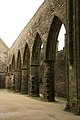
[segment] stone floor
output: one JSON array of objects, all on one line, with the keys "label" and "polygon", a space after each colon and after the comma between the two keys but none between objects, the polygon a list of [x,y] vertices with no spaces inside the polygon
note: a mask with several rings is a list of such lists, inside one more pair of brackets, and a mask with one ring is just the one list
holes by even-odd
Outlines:
[{"label": "stone floor", "polygon": [[0,120],[80,120],[80,116],[77,116],[69,112],[65,112],[64,110],[65,106],[65,101],[58,100],[57,102],[53,103],[43,102],[29,97],[25,95],[21,95],[16,93],[15,94],[11,92],[7,92],[6,90],[0,90]]}]

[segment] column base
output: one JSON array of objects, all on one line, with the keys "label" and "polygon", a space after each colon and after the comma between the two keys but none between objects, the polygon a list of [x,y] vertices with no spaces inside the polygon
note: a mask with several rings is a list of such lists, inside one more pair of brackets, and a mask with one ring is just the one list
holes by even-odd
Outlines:
[{"label": "column base", "polygon": [[80,115],[80,105],[76,106],[78,107],[73,108],[73,107],[68,104],[70,103],[66,103],[65,111],[68,111],[74,113],[76,115]]}]

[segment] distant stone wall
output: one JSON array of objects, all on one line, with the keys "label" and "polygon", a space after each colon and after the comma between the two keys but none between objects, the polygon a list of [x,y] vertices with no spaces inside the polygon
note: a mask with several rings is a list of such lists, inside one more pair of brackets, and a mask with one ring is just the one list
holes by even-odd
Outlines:
[{"label": "distant stone wall", "polygon": [[[62,51],[57,51],[56,54],[56,58],[55,62],[54,73],[52,74],[54,74],[55,88],[55,96],[60,97],[66,97],[66,57],[65,50],[60,50]],[[39,80],[40,84],[40,91],[39,89],[40,93],[41,95],[43,92],[43,88],[44,90],[43,85],[43,80],[42,79],[44,74],[44,70],[45,66],[43,61],[43,57],[41,54],[40,68],[40,73],[39,74],[40,78],[40,82]]]},{"label": "distant stone wall", "polygon": [[65,51],[63,50],[59,51],[58,51],[56,55],[55,68],[55,77],[54,75],[55,83],[55,95],[61,97],[66,97],[66,58]]},{"label": "distant stone wall", "polygon": [[0,73],[0,88],[5,88],[5,79],[6,73],[4,72],[5,73]]},{"label": "distant stone wall", "polygon": [[7,62],[8,58],[8,51],[9,49],[4,42],[0,39],[0,88],[4,88],[5,86],[5,79],[7,70],[7,66],[8,60]]}]

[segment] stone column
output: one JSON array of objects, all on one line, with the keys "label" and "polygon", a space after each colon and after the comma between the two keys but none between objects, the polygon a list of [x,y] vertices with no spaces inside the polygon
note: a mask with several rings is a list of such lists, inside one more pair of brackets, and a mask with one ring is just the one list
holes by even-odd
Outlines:
[{"label": "stone column", "polygon": [[21,71],[22,70],[16,70],[15,75],[15,92],[21,92],[21,75],[22,77],[21,73],[22,74]]},{"label": "stone column", "polygon": [[[73,38],[73,0],[67,0],[66,3],[66,21],[67,27],[66,25],[67,29],[66,27],[67,32],[66,30],[67,34],[66,35],[67,46],[66,44],[67,48],[66,52],[67,58],[67,62],[66,60],[67,66],[67,75],[66,80],[67,78],[66,82],[67,86],[66,85],[67,94],[67,98],[66,109],[69,110],[70,110],[70,82],[69,82],[71,78],[72,80],[73,75],[72,77],[73,74],[72,75],[73,70],[72,72],[73,58],[74,58],[73,55],[74,50],[73,49],[73,41],[74,43]],[[70,65],[70,69],[69,71],[69,67]],[[71,77],[69,77],[69,73],[70,75]]]},{"label": "stone column", "polygon": [[76,51],[75,49],[76,63],[76,80],[77,86],[76,84],[77,92],[77,114],[79,114],[80,116],[80,0],[75,0],[75,7],[74,5],[75,11],[75,20],[74,18],[75,24],[75,30],[74,28],[75,39]]},{"label": "stone column", "polygon": [[14,90],[15,90],[15,70],[13,69],[11,73],[11,89]]},{"label": "stone column", "polygon": [[11,89],[11,75],[12,69],[11,68],[11,64],[9,64],[9,68],[8,75],[9,79],[8,80],[8,89]]},{"label": "stone column", "polygon": [[25,67],[23,67],[22,70],[22,78],[21,89],[21,93],[28,93],[28,87],[29,75],[29,68]]},{"label": "stone column", "polygon": [[67,36],[68,46],[69,50],[68,48],[69,56],[68,54],[69,57],[69,61],[71,66],[73,64],[73,60],[74,56],[73,57],[74,52],[73,54],[74,50],[73,41],[74,43],[73,38],[73,0],[67,0],[67,4],[66,11],[67,11],[66,15],[67,21],[66,19],[67,29],[66,27],[67,31]]},{"label": "stone column", "polygon": [[33,96],[37,96],[35,97],[39,96],[39,65],[31,65],[30,74],[30,85],[29,83],[30,87],[29,95]]},{"label": "stone column", "polygon": [[46,60],[44,61],[45,63],[45,69],[43,79],[44,93],[43,94],[45,101],[50,101],[48,102],[55,101],[55,97],[54,99],[55,95],[54,90],[54,61],[52,60]]},{"label": "stone column", "polygon": [[70,111],[76,114],[80,114],[80,0],[67,0],[67,37],[69,44],[68,42],[69,48],[69,56],[68,60],[69,66],[69,79],[67,83],[68,83],[68,99],[67,106],[66,108]]},{"label": "stone column", "polygon": [[9,80],[10,76],[8,72],[6,75],[5,81],[6,83],[5,82],[6,86],[5,84],[6,89],[10,89],[9,86],[10,88],[9,84]]}]

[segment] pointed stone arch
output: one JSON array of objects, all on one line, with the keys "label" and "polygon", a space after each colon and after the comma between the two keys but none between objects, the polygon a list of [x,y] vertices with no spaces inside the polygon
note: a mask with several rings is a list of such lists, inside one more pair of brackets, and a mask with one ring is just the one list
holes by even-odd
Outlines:
[{"label": "pointed stone arch", "polygon": [[11,62],[8,67],[8,75],[6,80],[7,84],[6,88],[7,86],[7,89],[11,89],[11,75],[12,69]]},{"label": "pointed stone arch", "polygon": [[9,64],[9,74],[11,71],[11,64]]},{"label": "pointed stone arch", "polygon": [[11,89],[14,90],[15,88],[15,55],[13,54],[11,66],[12,67],[11,78]]},{"label": "pointed stone arch", "polygon": [[42,43],[41,38],[39,34],[40,33],[37,33],[35,39],[33,46],[32,53],[32,57],[31,64],[37,64],[38,66],[39,62],[40,52]]},{"label": "pointed stone arch", "polygon": [[31,71],[30,79],[31,83],[30,81],[31,84],[30,87],[31,85],[30,90],[30,94],[34,96],[39,96],[39,64],[40,60],[39,62],[40,58],[40,54],[42,42],[41,38],[39,34],[40,33],[37,33],[34,41],[32,52],[31,65],[31,69],[30,73]]},{"label": "pointed stone arch", "polygon": [[26,43],[24,50],[23,57],[23,67],[28,67],[30,63],[30,52],[28,44]]},{"label": "pointed stone arch", "polygon": [[21,70],[21,55],[20,50],[18,50],[17,63],[17,70]]},{"label": "pointed stone arch", "polygon": [[30,52],[28,44],[26,43],[24,50],[23,57],[23,61],[22,74],[22,78],[21,91],[23,93],[28,93],[28,85],[30,73]]},{"label": "pointed stone arch", "polygon": [[15,69],[15,55],[13,55],[12,62],[12,69],[16,70]]},{"label": "pointed stone arch", "polygon": [[21,92],[21,82],[22,72],[21,65],[22,67],[21,62],[21,55],[20,50],[18,50],[17,61],[17,66],[15,76],[15,91],[17,92]]},{"label": "pointed stone arch", "polygon": [[55,56],[56,48],[57,40],[59,33],[62,23],[60,19],[56,16],[55,15],[51,24],[48,37],[47,41],[46,52],[46,59],[51,60],[55,60]]},{"label": "pointed stone arch", "polygon": [[45,68],[43,80],[45,84],[44,85],[44,93],[43,94],[46,101],[55,101],[55,94],[54,90],[55,92],[54,87],[54,65],[56,54],[56,49],[57,41],[59,33],[62,23],[62,21],[58,18],[60,17],[55,16],[54,17],[51,24],[49,32],[46,46],[46,50],[45,61],[44,60],[45,64]]}]

